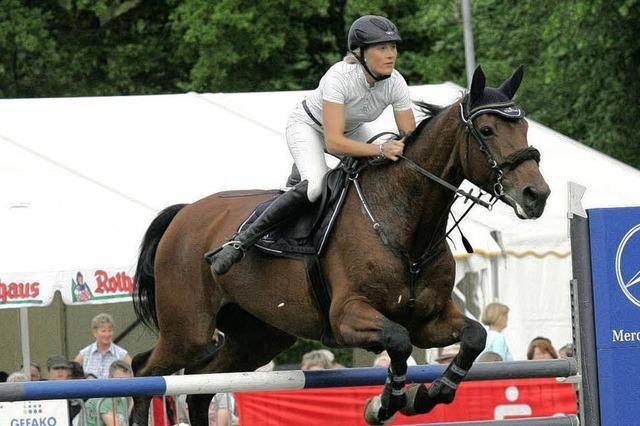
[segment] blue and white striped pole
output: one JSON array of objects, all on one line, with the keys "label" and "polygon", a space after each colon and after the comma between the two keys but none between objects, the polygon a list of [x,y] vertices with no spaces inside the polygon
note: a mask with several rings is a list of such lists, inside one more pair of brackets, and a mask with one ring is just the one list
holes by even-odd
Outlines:
[{"label": "blue and white striped pole", "polygon": [[[142,377],[138,378],[52,381],[29,382],[0,384],[0,401],[13,401],[59,399],[190,394],[203,394],[225,392],[263,391],[380,385],[384,384],[387,374],[385,368],[353,368],[346,369],[303,371],[250,372]],[[545,361],[523,361],[474,364],[466,379],[471,380],[487,380],[550,377],[568,377],[577,374],[577,365],[571,358]],[[421,365],[408,368],[407,379],[408,383],[424,383],[431,382],[440,376],[446,366],[440,365]]]}]

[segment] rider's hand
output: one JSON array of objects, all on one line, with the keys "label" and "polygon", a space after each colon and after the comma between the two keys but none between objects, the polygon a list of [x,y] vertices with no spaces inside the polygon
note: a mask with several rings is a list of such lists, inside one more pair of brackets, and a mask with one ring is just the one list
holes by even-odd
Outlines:
[{"label": "rider's hand", "polygon": [[381,150],[383,155],[388,159],[396,161],[400,158],[397,156],[403,154],[404,146],[404,137],[399,140],[394,140],[388,141],[382,144],[382,148]]}]

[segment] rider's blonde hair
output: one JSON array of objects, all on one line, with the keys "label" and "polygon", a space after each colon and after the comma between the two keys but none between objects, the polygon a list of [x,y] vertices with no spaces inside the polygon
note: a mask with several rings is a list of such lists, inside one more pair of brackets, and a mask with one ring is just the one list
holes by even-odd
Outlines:
[{"label": "rider's blonde hair", "polygon": [[352,52],[347,52],[347,54],[343,57],[343,61],[349,64],[354,64],[359,63],[359,61],[355,55],[361,56],[360,49],[361,48],[357,48]]}]

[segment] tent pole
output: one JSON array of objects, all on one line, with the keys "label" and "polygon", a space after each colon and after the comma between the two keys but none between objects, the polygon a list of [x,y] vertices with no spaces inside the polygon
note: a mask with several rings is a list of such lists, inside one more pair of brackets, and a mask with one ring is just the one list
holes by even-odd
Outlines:
[{"label": "tent pole", "polygon": [[[492,294],[492,301],[494,302],[499,301],[499,266],[498,262],[499,260],[498,256],[491,258],[490,264],[491,268]],[[502,233],[497,230],[493,230],[489,233],[499,247],[501,252],[500,256],[504,257],[506,254],[502,239]]]},{"label": "tent pole", "polygon": [[19,310],[19,316],[21,335],[22,361],[23,369],[25,376],[27,380],[31,380],[31,369],[30,348],[29,341],[30,343],[29,328],[28,315],[28,311],[26,307],[20,307]]},{"label": "tent pole", "polygon": [[473,36],[472,25],[472,14],[470,0],[461,0],[461,4],[463,19],[463,34],[464,38],[465,60],[467,79],[467,88],[470,88],[474,71],[476,66],[475,59],[475,53]]}]

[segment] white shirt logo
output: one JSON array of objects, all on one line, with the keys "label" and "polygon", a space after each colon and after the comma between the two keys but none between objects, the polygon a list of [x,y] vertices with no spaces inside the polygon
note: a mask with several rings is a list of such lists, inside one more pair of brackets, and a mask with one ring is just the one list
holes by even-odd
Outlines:
[{"label": "white shirt logo", "polygon": [[620,242],[616,253],[615,262],[615,271],[618,284],[627,299],[636,306],[640,307],[640,284],[640,267],[638,263],[638,257],[632,258],[632,253],[640,251],[640,223],[629,230]]}]

